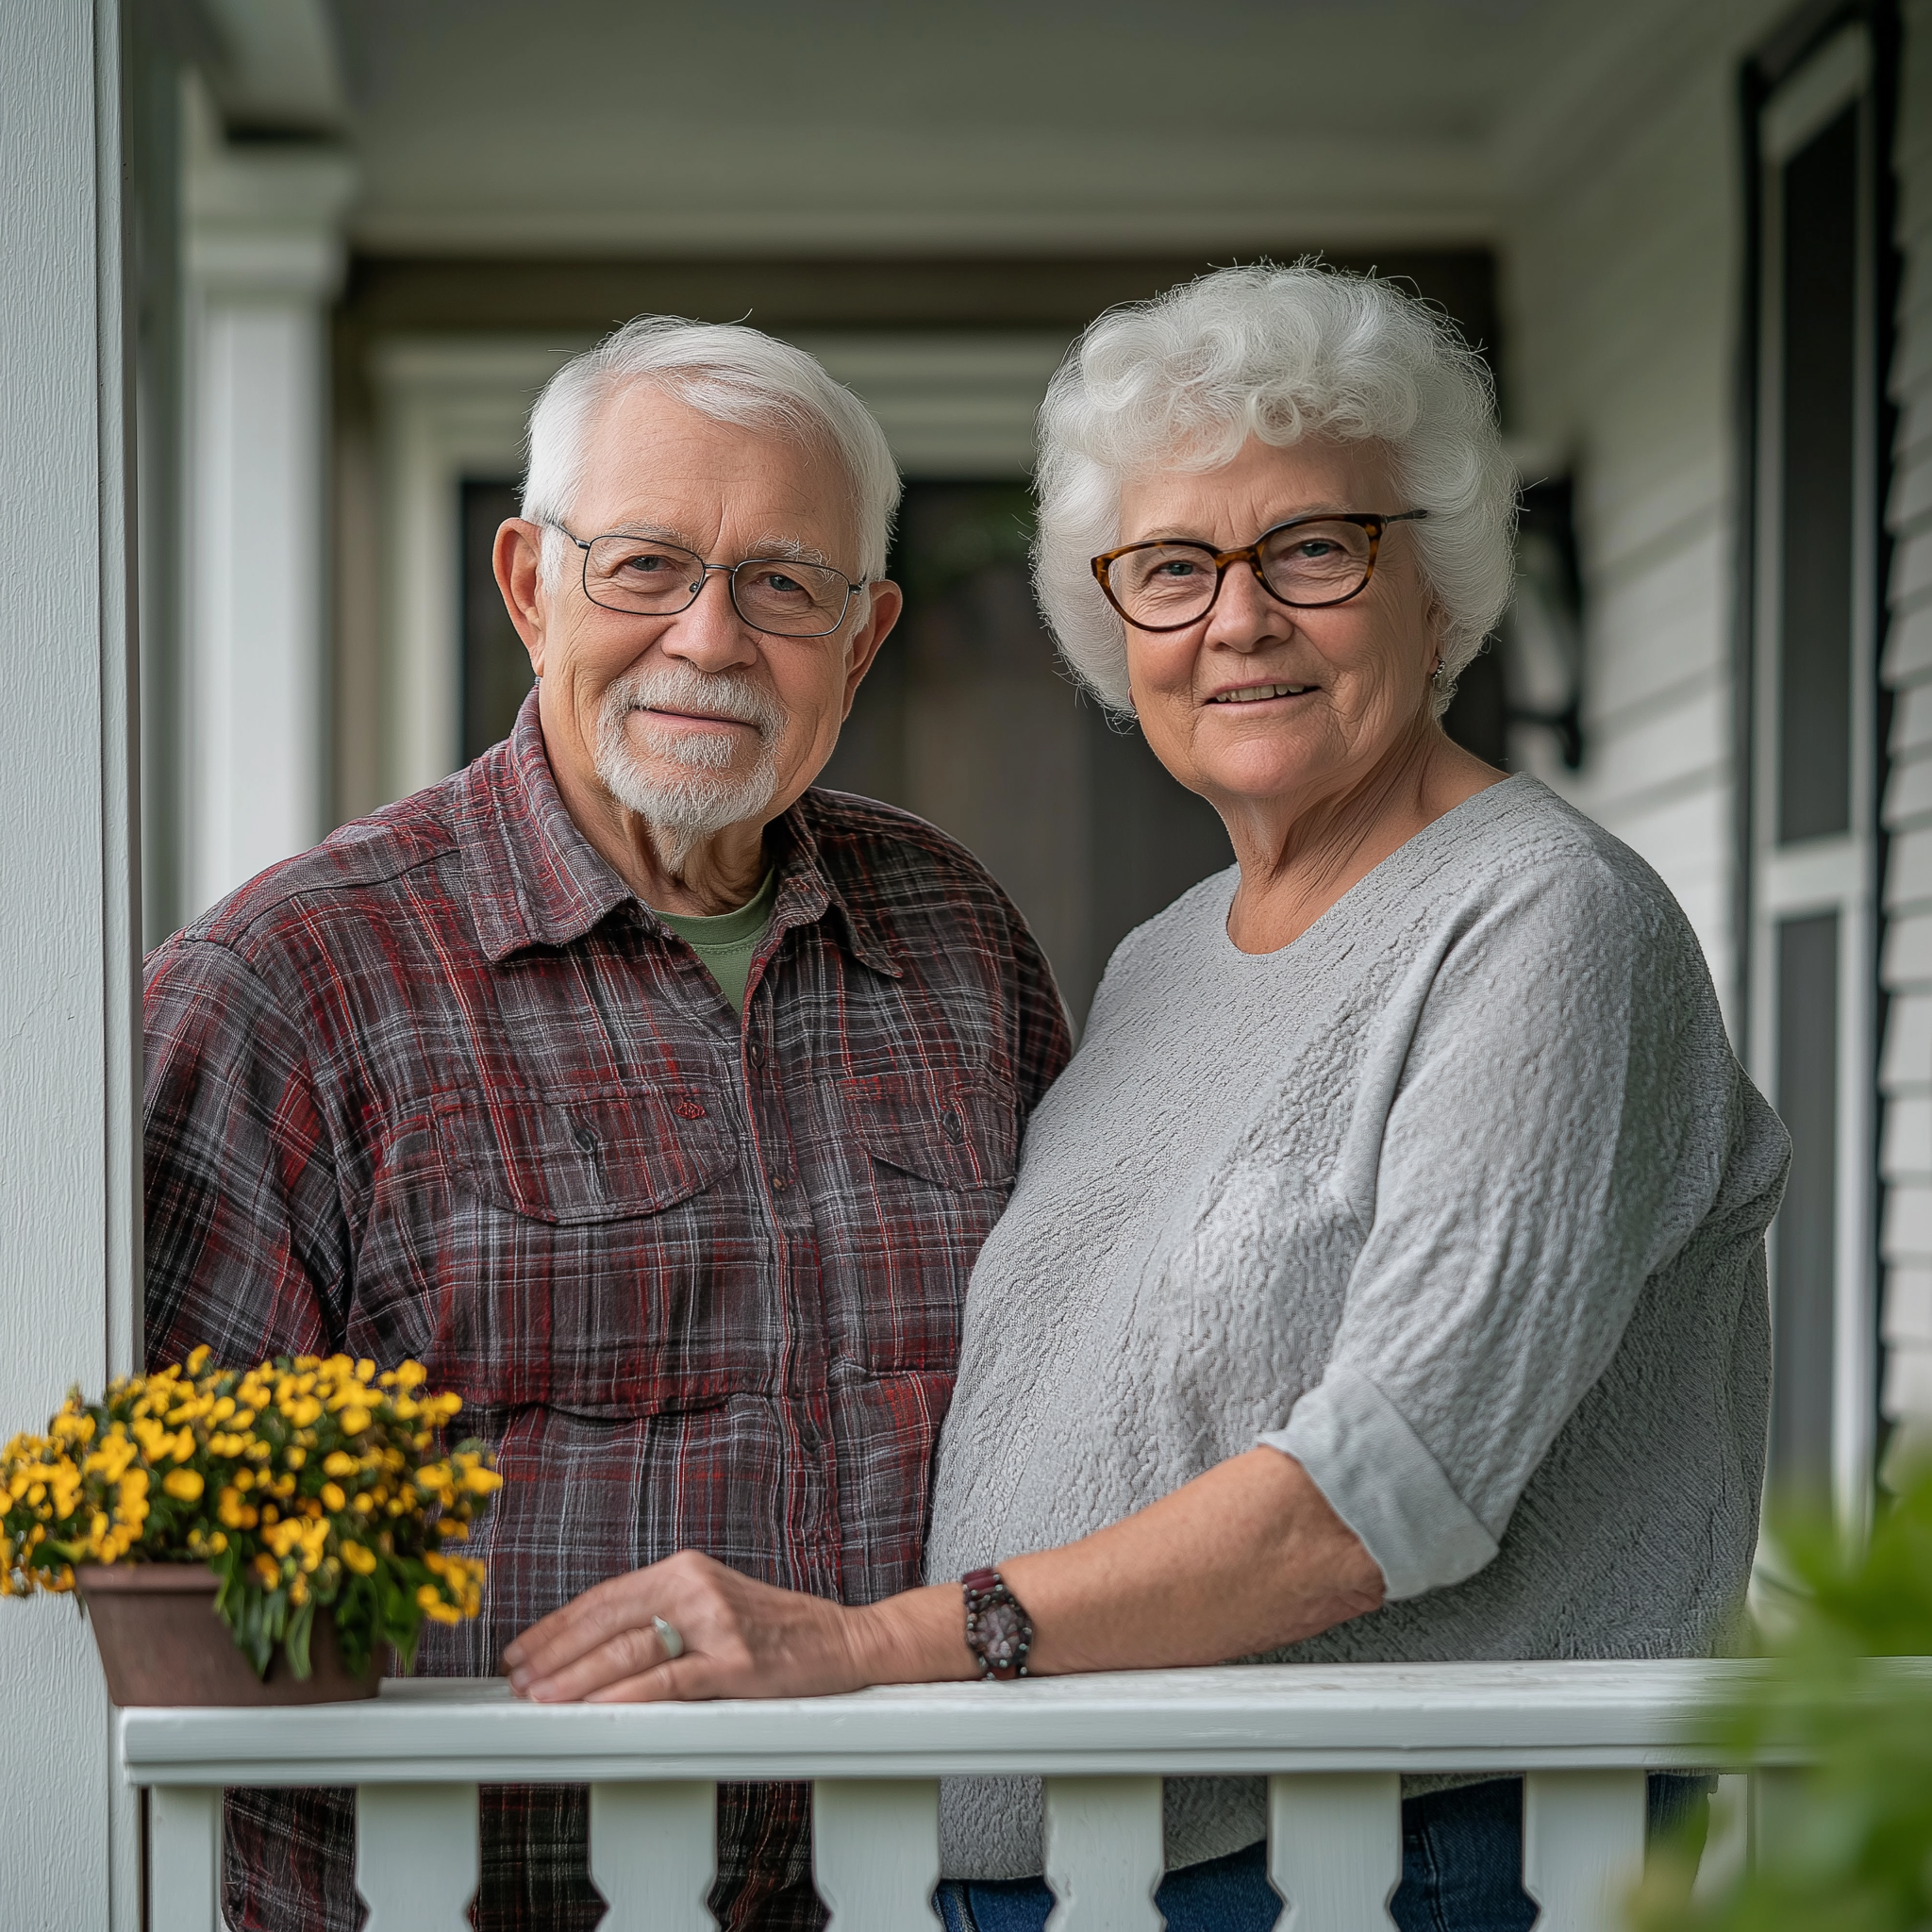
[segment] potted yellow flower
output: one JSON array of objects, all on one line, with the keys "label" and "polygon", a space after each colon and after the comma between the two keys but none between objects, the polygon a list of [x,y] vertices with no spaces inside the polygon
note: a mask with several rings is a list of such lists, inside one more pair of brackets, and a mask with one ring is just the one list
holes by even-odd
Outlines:
[{"label": "potted yellow flower", "polygon": [[423,1391],[427,1373],[415,1361],[378,1374],[369,1359],[281,1357],[247,1370],[208,1370],[205,1346],[180,1366],[114,1382],[97,1403],[72,1392],[42,1436],[18,1435],[0,1457],[0,1595],[75,1589],[86,1606],[117,1705],[311,1702],[373,1695],[386,1646],[409,1668],[424,1622],[456,1623],[478,1613],[484,1565],[454,1551],[501,1480],[478,1445],[444,1441],[461,1398]]}]

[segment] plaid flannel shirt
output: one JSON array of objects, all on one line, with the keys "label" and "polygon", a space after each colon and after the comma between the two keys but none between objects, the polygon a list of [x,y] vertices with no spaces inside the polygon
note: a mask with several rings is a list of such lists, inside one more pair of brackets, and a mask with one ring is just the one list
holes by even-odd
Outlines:
[{"label": "plaid flannel shirt", "polygon": [[[928,824],[871,801],[810,791],[767,832],[780,885],[740,1021],[691,952],[637,899],[574,825],[554,785],[532,697],[510,738],[465,771],[264,874],[158,950],[147,963],[145,1139],[147,1355],[158,1366],[204,1341],[230,1364],[292,1352],[421,1358],[496,1451],[507,1482],[473,1548],[490,1560],[482,1618],[425,1632],[419,1669],[487,1674],[512,1635],[593,1583],[690,1547],[768,1582],[858,1605],[918,1583],[932,1450],[952,1390],[962,1299],[975,1255],[1008,1196],[1024,1121],[1069,1055],[1068,1024],[1047,965],[1010,903],[969,854]],[[231,1793],[225,1906],[235,1932],[354,1932],[350,1793]],[[604,1909],[586,1874],[583,1792],[520,1788],[486,1792],[478,1928],[590,1928]],[[716,1911],[728,1926],[815,1927],[804,1787],[743,1786],[721,1790]]]}]

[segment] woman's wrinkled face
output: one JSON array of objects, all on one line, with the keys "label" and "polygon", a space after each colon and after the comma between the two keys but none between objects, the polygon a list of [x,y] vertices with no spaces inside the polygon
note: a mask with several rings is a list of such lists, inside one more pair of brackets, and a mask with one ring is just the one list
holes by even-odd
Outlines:
[{"label": "woman's wrinkled face", "polygon": [[[1427,723],[1441,617],[1419,570],[1412,524],[1387,527],[1366,589],[1345,603],[1316,608],[1291,608],[1269,593],[1245,563],[1229,566],[1211,611],[1181,631],[1152,633],[1125,627],[1128,675],[1138,718],[1151,747],[1177,780],[1227,812],[1278,801],[1296,809],[1343,796]],[[1124,486],[1120,543],[1181,538],[1224,551],[1245,545],[1288,519],[1323,511],[1391,514],[1407,509],[1382,444],[1313,440],[1283,448],[1251,439],[1231,462],[1207,472],[1149,474]]]}]

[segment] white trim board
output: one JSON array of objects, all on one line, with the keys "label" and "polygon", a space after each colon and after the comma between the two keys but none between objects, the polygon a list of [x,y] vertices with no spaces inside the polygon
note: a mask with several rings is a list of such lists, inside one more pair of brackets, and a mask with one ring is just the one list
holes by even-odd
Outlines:
[{"label": "white trim board", "polygon": [[801,334],[791,339],[819,358],[836,378],[857,392],[881,423],[903,475],[911,479],[957,480],[1027,476],[1033,468],[1035,420],[1050,378],[1073,340],[1072,333],[1046,331],[927,333],[828,331]]},{"label": "white trim board", "polygon": [[513,475],[521,472],[524,426],[534,397],[556,369],[589,341],[514,339],[489,341],[396,338],[376,346],[370,365],[380,407],[381,576],[385,678],[382,766],[387,794],[401,797],[447,776],[460,763],[460,575],[458,489],[465,476]]}]

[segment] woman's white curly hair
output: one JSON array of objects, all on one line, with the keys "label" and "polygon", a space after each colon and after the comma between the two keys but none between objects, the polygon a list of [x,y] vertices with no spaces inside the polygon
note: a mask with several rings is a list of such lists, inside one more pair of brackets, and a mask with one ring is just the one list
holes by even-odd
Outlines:
[{"label": "woman's white curly hair", "polygon": [[1444,314],[1385,280],[1307,262],[1222,269],[1152,300],[1109,310],[1089,327],[1053,377],[1040,414],[1034,580],[1040,602],[1070,669],[1110,709],[1131,710],[1124,624],[1102,596],[1090,559],[1118,542],[1122,481],[1158,470],[1205,471],[1232,460],[1250,435],[1281,446],[1313,436],[1385,443],[1403,502],[1357,508],[1427,508],[1428,518],[1411,525],[1426,580],[1443,611],[1442,677],[1432,694],[1438,715],[1510,598],[1517,485],[1497,427],[1493,384],[1487,367]]}]

